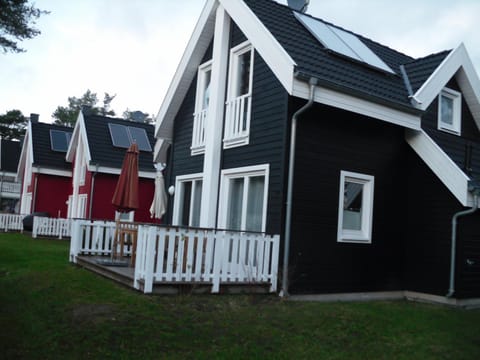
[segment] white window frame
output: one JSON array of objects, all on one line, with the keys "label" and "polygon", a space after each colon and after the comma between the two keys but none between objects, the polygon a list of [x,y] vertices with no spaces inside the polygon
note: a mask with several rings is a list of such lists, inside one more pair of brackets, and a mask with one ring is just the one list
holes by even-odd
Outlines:
[{"label": "white window frame", "polygon": [[77,214],[79,218],[85,219],[86,217],[87,205],[87,201],[88,197],[87,194],[80,194],[78,197],[78,212]]},{"label": "white window frame", "polygon": [[[437,125],[439,130],[447,132],[458,135],[462,134],[461,133],[461,106],[462,100],[461,93],[452,89],[448,88],[444,88],[439,95],[438,100],[438,116]],[[453,112],[452,116],[453,116],[451,125],[442,121],[442,103],[441,99],[443,96],[452,100]]]},{"label": "white window frame", "polygon": [[[203,178],[203,173],[197,173],[193,174],[183,175],[176,177],[175,186],[175,193],[173,215],[173,225],[180,226],[180,222],[181,208],[183,206],[184,192],[184,183],[192,182],[192,189],[190,197],[190,205],[189,222],[188,226],[192,226],[193,210],[194,209],[193,205],[196,193],[195,194],[196,188],[193,183],[198,181],[202,181],[202,192],[204,183]],[[200,196],[200,202],[201,200],[201,194]],[[201,210],[201,203],[200,208]]]},{"label": "white window frame", "polygon": [[[80,163],[78,168],[79,172],[79,186],[81,186],[85,185],[86,171],[86,167],[85,158],[82,153],[82,155],[80,157]],[[83,151],[82,152],[83,154]]]},{"label": "white window frame", "polygon": [[[251,112],[254,62],[254,49],[252,45],[248,40],[230,49],[228,84],[225,118],[224,143],[224,148],[230,148],[249,144],[249,139]],[[249,89],[247,94],[237,95],[235,90],[238,86],[239,79],[237,70],[240,56],[250,51]],[[247,107],[246,124],[246,130],[241,130],[235,129],[235,121],[236,115],[241,114],[244,107]]]},{"label": "white window frame", "polygon": [[134,221],[134,217],[135,211],[133,210],[131,211],[126,213],[127,214],[128,214],[127,217],[122,219],[121,216],[126,212],[115,211],[115,220],[118,220],[124,222],[132,222]]},{"label": "white window frame", "polygon": [[206,74],[210,71],[210,92],[212,83],[211,85],[212,59],[199,66],[198,70],[197,79],[196,97],[193,127],[192,135],[191,156],[202,154],[205,152],[205,137],[206,121],[208,113],[208,107],[203,109],[203,105],[206,88]]},{"label": "white window frame", "polygon": [[[373,208],[374,194],[374,176],[352,172],[342,170],[340,174],[339,202],[338,209],[338,221],[337,242],[358,243],[370,244],[372,240]],[[361,229],[357,230],[343,229],[343,222],[344,200],[344,190],[346,182],[351,182],[361,184],[363,185],[362,198],[362,208]]]},{"label": "white window frame", "polygon": [[[229,169],[222,170],[221,175],[220,197],[219,208],[218,228],[225,229],[227,225],[227,217],[229,201],[230,186],[231,180],[238,178],[244,178],[262,176],[265,178],[264,187],[264,194],[262,214],[262,227],[261,231],[265,233],[266,225],[268,204],[269,178],[269,164],[263,164],[261,165],[251,166]],[[244,188],[241,227],[241,231],[245,231],[246,225],[247,198],[248,194],[248,185]]]}]

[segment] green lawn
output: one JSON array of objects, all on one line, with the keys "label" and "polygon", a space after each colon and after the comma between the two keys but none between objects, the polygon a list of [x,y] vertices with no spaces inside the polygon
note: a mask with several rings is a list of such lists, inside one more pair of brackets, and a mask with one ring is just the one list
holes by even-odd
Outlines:
[{"label": "green lawn", "polygon": [[24,235],[0,233],[0,358],[5,359],[480,359],[480,310],[467,311],[432,305],[403,302],[339,303],[307,303],[284,301],[275,296],[247,295],[211,295],[145,296],[68,263],[68,243],[64,241],[33,240]]}]

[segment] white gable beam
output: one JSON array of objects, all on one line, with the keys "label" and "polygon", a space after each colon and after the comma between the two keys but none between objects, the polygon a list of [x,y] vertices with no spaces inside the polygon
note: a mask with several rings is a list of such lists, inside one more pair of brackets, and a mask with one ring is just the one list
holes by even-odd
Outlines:
[{"label": "white gable beam", "polygon": [[294,67],[297,65],[287,52],[246,4],[241,0],[219,0],[235,23],[240,29],[263,59],[289,94],[292,95],[293,91],[293,81]]},{"label": "white gable beam", "polygon": [[463,206],[467,206],[471,204],[471,197],[468,191],[468,184],[469,178],[453,161],[423,130],[417,131],[406,129],[406,141],[441,181],[457,199]]}]

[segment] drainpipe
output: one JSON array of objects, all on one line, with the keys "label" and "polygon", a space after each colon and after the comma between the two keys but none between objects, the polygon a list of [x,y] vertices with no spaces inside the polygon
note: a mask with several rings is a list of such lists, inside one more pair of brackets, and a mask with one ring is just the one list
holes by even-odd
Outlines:
[{"label": "drainpipe", "polygon": [[480,188],[473,187],[469,189],[473,194],[473,201],[472,208],[455,213],[452,218],[452,224],[451,247],[450,274],[449,290],[446,296],[448,298],[452,297],[455,291],[455,269],[456,249],[457,227],[457,221],[459,217],[461,217],[472,214],[477,211],[479,203],[479,198]]},{"label": "drainpipe", "polygon": [[96,173],[97,175],[99,165],[97,163],[96,166],[95,170],[92,174],[91,185],[89,198],[90,202],[89,205],[89,218],[91,221],[92,217],[93,201],[93,199],[94,188]]},{"label": "drainpipe", "polygon": [[284,238],[285,239],[284,246],[284,253],[282,277],[282,287],[279,296],[284,297],[288,296],[288,277],[289,257],[291,230],[292,206],[293,185],[296,139],[296,132],[298,117],[313,105],[314,100],[315,90],[318,80],[313,77],[309,79],[310,91],[309,99],[307,103],[293,114],[291,125],[290,148],[289,160],[288,179],[287,199],[286,204],[286,218]]}]

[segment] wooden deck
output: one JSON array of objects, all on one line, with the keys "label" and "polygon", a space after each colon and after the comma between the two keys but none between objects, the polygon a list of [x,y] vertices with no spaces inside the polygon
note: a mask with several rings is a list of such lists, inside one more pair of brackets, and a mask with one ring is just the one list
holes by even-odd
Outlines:
[{"label": "wooden deck", "polygon": [[[77,265],[89,270],[102,276],[115,281],[130,288],[134,289],[134,268],[129,265],[130,257],[125,257],[124,266],[114,265],[107,265],[111,257],[103,256],[77,256]],[[184,294],[193,293],[198,294],[211,292],[212,284],[208,282],[172,282],[164,281],[160,282],[156,281],[153,284],[153,294]],[[240,282],[221,283],[221,293],[269,293],[270,283],[256,283],[256,284]],[[141,281],[139,290],[143,292],[143,284]]]}]

